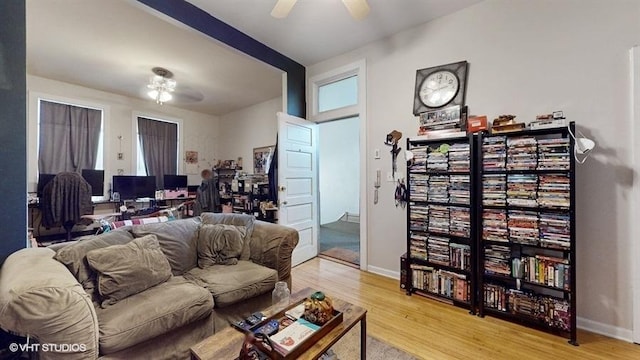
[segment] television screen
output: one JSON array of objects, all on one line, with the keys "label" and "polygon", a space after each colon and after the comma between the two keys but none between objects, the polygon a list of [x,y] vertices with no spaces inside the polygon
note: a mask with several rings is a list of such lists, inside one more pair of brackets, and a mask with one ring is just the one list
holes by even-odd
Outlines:
[{"label": "television screen", "polygon": [[92,189],[92,196],[104,196],[104,170],[82,169],[82,176],[90,185]]},{"label": "television screen", "polygon": [[155,176],[113,176],[113,192],[119,192],[121,200],[129,200],[148,197],[153,199],[155,196],[156,184],[156,180]]},{"label": "television screen", "polygon": [[43,193],[44,187],[57,175],[55,174],[41,174],[43,173],[39,174],[39,175],[37,187],[37,195],[40,199],[43,195]]},{"label": "television screen", "polygon": [[164,175],[163,179],[164,181],[164,189],[167,190],[173,190],[187,188],[188,181],[186,175]]}]

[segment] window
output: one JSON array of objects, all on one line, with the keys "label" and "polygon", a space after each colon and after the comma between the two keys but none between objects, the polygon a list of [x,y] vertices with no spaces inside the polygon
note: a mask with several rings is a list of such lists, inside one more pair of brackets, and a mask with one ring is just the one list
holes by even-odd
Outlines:
[{"label": "window", "polygon": [[73,171],[80,172],[84,169],[103,169],[103,110],[94,108],[39,99],[38,110],[38,172],[42,174],[55,174],[66,171]]},{"label": "window", "polygon": [[323,85],[318,87],[318,112],[323,112],[358,104],[358,77],[356,75]]},{"label": "window", "polygon": [[178,123],[143,117],[137,117],[137,175],[146,176],[155,176],[157,188],[162,190],[164,186],[163,181],[164,175],[177,175],[178,163]]}]

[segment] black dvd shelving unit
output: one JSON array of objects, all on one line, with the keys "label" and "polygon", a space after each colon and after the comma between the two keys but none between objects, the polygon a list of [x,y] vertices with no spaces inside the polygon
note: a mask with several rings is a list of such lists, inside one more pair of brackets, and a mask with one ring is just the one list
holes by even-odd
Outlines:
[{"label": "black dvd shelving unit", "polygon": [[414,153],[414,162],[408,166],[408,191],[409,195],[407,221],[407,277],[405,287],[407,294],[418,294],[468,309],[474,315],[477,308],[476,270],[476,222],[476,205],[472,196],[472,182],[474,145],[473,136],[443,139],[407,139],[407,148]]},{"label": "black dvd shelving unit", "polygon": [[475,139],[477,152],[476,159],[478,172],[474,175],[480,185],[474,199],[479,208],[475,221],[478,225],[478,269],[477,273],[479,316],[490,315],[566,337],[572,345],[577,345],[576,330],[576,296],[575,179],[574,141],[569,131],[575,132],[575,125],[572,121],[568,127],[537,130],[529,130],[493,135],[480,135]]},{"label": "black dvd shelving unit", "polygon": [[[418,294],[467,308],[473,314],[494,316],[568,338],[570,344],[577,345],[576,318],[576,245],[574,140],[570,133],[576,131],[572,121],[568,127],[522,131],[491,135],[479,134],[447,139],[430,139],[412,138],[407,140],[407,148],[413,152],[415,158],[408,164],[407,261],[404,288],[407,294]],[[464,147],[468,148],[468,167],[461,166],[460,155]],[[468,176],[468,182],[460,182],[460,176]],[[451,167],[452,148],[456,159]],[[465,219],[469,216],[468,225],[460,226]],[[468,190],[468,201],[463,192]]]}]

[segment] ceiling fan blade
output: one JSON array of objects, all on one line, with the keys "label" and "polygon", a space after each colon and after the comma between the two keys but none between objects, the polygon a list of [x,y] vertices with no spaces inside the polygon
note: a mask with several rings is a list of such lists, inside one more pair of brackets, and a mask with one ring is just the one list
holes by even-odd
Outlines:
[{"label": "ceiling fan blade", "polygon": [[353,18],[357,20],[361,20],[365,18],[368,14],[370,10],[367,0],[342,0],[344,4]]},{"label": "ceiling fan blade", "polygon": [[273,9],[271,13],[272,16],[276,18],[283,18],[287,17],[287,16],[297,1],[298,0],[278,0]]}]

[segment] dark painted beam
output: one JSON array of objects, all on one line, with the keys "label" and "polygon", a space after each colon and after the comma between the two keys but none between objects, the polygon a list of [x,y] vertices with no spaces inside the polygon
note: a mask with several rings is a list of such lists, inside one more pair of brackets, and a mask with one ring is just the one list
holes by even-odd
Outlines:
[{"label": "dark painted beam", "polygon": [[27,237],[26,160],[27,149],[26,144],[27,134],[26,103],[26,66],[25,1],[0,1],[0,128],[0,143],[2,147],[0,154],[0,192],[4,201],[0,211],[0,265],[8,255],[25,246]]},{"label": "dark painted beam", "polygon": [[256,59],[287,72],[287,112],[292,115],[302,117],[306,116],[305,76],[306,70],[304,66],[216,18],[199,8],[183,0],[138,0],[138,1],[203,33]]}]

